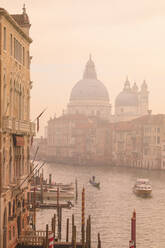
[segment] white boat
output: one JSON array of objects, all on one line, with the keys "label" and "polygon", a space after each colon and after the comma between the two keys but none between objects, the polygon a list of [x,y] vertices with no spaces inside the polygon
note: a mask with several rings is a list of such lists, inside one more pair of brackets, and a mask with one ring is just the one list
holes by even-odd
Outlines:
[{"label": "white boat", "polygon": [[149,179],[143,178],[138,178],[133,188],[133,192],[136,194],[140,196],[146,197],[151,195],[152,191],[152,187],[150,182]]}]

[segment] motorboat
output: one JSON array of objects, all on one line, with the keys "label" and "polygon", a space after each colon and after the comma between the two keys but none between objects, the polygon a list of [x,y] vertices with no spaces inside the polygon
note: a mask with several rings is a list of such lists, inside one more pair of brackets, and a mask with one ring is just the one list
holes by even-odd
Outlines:
[{"label": "motorboat", "polygon": [[98,188],[100,188],[100,182],[96,182],[95,180],[95,176],[93,176],[92,179],[89,180],[90,183],[94,186]]},{"label": "motorboat", "polygon": [[137,195],[145,197],[151,196],[152,191],[152,187],[150,182],[149,179],[145,178],[138,178],[133,188],[133,192]]}]

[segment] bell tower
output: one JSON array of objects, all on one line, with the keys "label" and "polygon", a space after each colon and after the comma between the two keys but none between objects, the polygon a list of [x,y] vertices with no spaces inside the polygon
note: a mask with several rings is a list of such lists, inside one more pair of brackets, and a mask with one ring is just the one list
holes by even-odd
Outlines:
[{"label": "bell tower", "polygon": [[149,105],[149,94],[148,87],[145,80],[144,80],[141,86],[141,89],[139,93],[139,114],[142,115],[146,115],[148,113]]}]

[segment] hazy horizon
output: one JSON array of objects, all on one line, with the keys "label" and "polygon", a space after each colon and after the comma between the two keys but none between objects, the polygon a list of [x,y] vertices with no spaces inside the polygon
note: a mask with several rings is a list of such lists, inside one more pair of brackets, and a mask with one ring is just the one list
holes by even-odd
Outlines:
[{"label": "hazy horizon", "polygon": [[31,46],[31,56],[33,56],[31,67],[31,79],[34,83],[31,93],[31,117],[32,122],[40,112],[47,107],[46,113],[41,117],[40,122],[41,127],[39,135],[43,135],[44,127],[49,119],[55,115],[59,116],[65,108],[66,109],[72,87],[82,78],[83,72],[90,52],[95,63],[98,79],[102,81],[108,90],[112,107],[112,113],[114,113],[114,106],[115,98],[123,88],[124,82],[127,74],[131,84],[136,82],[139,88],[145,78],[150,93],[149,98],[149,107],[153,113],[165,113],[163,106],[165,103],[165,99],[163,90],[165,79],[164,66],[165,48],[164,50],[165,38],[164,30],[165,22],[165,2],[161,0],[156,1],[139,1],[137,2],[129,0],[122,1],[102,0],[103,1],[95,0],[88,1],[70,0],[66,1],[62,0],[52,0],[46,1],[38,0],[32,1],[28,0],[24,1],[20,0],[12,1],[1,0],[0,7],[4,8],[11,14],[18,14],[22,12],[22,8],[24,3],[32,25],[30,32],[33,42]]}]

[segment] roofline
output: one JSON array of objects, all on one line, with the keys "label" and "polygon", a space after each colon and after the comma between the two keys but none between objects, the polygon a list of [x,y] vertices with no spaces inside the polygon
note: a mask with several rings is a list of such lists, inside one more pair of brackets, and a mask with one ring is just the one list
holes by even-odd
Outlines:
[{"label": "roofline", "polygon": [[32,43],[32,40],[23,30],[12,17],[4,8],[0,8],[0,15],[4,16],[16,29],[29,43]]}]

